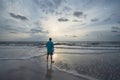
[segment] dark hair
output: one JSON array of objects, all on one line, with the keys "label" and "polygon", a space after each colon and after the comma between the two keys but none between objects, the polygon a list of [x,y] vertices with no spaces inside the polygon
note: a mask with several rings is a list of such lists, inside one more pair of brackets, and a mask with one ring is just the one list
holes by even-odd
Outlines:
[{"label": "dark hair", "polygon": [[52,39],[53,38],[49,38],[50,42]]}]

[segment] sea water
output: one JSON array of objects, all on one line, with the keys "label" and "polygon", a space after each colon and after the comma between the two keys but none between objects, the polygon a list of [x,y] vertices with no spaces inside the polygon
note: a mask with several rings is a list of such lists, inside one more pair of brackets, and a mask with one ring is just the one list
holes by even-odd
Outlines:
[{"label": "sea water", "polygon": [[[96,42],[90,41],[65,41],[61,42],[54,42],[55,46],[54,58],[55,62],[54,64],[57,69],[58,67],[58,69],[74,75],[92,80],[94,79],[103,80],[120,80],[120,59],[120,42],[115,42],[101,41],[103,42],[97,41]],[[38,56],[44,55],[47,53],[46,50],[45,43],[47,42],[0,42],[0,60],[10,60],[25,59],[29,59],[33,57]]]}]

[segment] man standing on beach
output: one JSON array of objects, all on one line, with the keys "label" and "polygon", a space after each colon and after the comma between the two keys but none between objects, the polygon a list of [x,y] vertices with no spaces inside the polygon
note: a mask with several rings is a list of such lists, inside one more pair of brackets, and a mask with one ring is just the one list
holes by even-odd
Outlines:
[{"label": "man standing on beach", "polygon": [[52,42],[52,38],[49,38],[49,40],[46,44],[47,50],[47,61],[48,63],[49,56],[50,54],[51,59],[51,63],[55,63],[54,62],[52,59],[54,58],[52,58],[54,50],[54,43]]}]

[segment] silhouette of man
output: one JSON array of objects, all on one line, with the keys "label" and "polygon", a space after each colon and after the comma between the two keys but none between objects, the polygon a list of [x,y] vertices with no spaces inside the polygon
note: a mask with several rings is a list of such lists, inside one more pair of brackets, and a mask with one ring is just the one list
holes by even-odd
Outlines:
[{"label": "silhouette of man", "polygon": [[51,59],[51,63],[55,63],[54,62],[52,59],[54,58],[52,58],[54,50],[54,43],[52,42],[52,38],[49,38],[49,40],[46,44],[47,50],[47,61],[48,63],[49,56],[50,54]]}]

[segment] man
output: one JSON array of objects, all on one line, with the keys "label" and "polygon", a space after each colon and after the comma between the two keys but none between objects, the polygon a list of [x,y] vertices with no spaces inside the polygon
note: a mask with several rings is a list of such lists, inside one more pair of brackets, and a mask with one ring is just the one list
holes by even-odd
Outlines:
[{"label": "man", "polygon": [[50,54],[51,59],[51,63],[54,63],[54,61],[52,61],[52,57],[54,50],[54,43],[52,42],[52,38],[49,38],[49,40],[46,44],[47,50],[47,61],[48,63],[49,56]]}]

